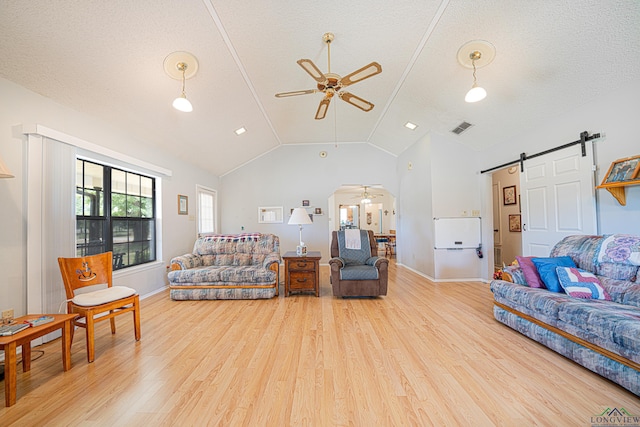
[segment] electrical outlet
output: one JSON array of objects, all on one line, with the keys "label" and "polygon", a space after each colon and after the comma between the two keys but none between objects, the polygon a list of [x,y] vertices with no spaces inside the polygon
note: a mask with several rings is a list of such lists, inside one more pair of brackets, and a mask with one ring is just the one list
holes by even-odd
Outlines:
[{"label": "electrical outlet", "polygon": [[14,310],[12,309],[2,310],[2,319],[3,323],[8,323],[12,321],[14,317]]}]

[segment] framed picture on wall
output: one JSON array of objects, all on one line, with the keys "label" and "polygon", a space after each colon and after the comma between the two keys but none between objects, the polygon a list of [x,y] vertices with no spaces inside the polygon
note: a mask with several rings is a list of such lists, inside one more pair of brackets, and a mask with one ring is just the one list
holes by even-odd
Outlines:
[{"label": "framed picture on wall", "polygon": [[611,165],[601,185],[601,186],[605,186],[608,184],[614,184],[633,180],[639,178],[638,175],[640,171],[640,155],[616,160]]},{"label": "framed picture on wall", "polygon": [[519,214],[510,214],[509,217],[509,231],[512,232],[521,232],[521,215]]},{"label": "framed picture on wall", "polygon": [[506,205],[512,205],[517,203],[516,192],[516,186],[514,185],[512,186],[504,187],[503,190],[503,204]]},{"label": "framed picture on wall", "polygon": [[178,195],[178,214],[181,215],[188,215],[188,197],[185,195]]}]

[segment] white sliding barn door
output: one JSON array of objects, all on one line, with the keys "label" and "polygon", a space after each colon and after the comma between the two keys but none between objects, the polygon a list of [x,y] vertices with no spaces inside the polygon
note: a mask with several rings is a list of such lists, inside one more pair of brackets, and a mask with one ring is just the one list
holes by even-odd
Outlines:
[{"label": "white sliding barn door", "polygon": [[521,188],[523,255],[547,257],[552,247],[565,236],[576,234],[597,234],[597,226],[595,204],[595,194],[592,143],[586,141],[586,156],[583,157],[580,144],[524,161],[524,171],[521,175]]}]

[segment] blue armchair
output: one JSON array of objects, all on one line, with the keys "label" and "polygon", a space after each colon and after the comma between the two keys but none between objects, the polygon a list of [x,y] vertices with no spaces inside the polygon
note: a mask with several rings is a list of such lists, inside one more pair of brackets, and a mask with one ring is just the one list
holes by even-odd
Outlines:
[{"label": "blue armchair", "polygon": [[388,259],[377,256],[377,243],[371,230],[359,230],[360,249],[352,249],[347,245],[345,236],[346,230],[332,232],[331,254],[332,258],[329,262],[331,271],[330,278],[334,296],[378,296],[387,294],[388,274]]}]

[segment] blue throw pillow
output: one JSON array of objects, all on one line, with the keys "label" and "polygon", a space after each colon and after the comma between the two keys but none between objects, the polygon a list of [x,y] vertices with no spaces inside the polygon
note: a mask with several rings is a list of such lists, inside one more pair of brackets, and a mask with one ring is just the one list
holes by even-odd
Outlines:
[{"label": "blue throw pillow", "polygon": [[571,267],[575,268],[576,266],[571,257],[567,256],[562,257],[546,258],[533,258],[532,261],[536,267],[541,278],[547,289],[552,292],[563,293],[564,291],[560,284],[556,270],[556,267]]}]

